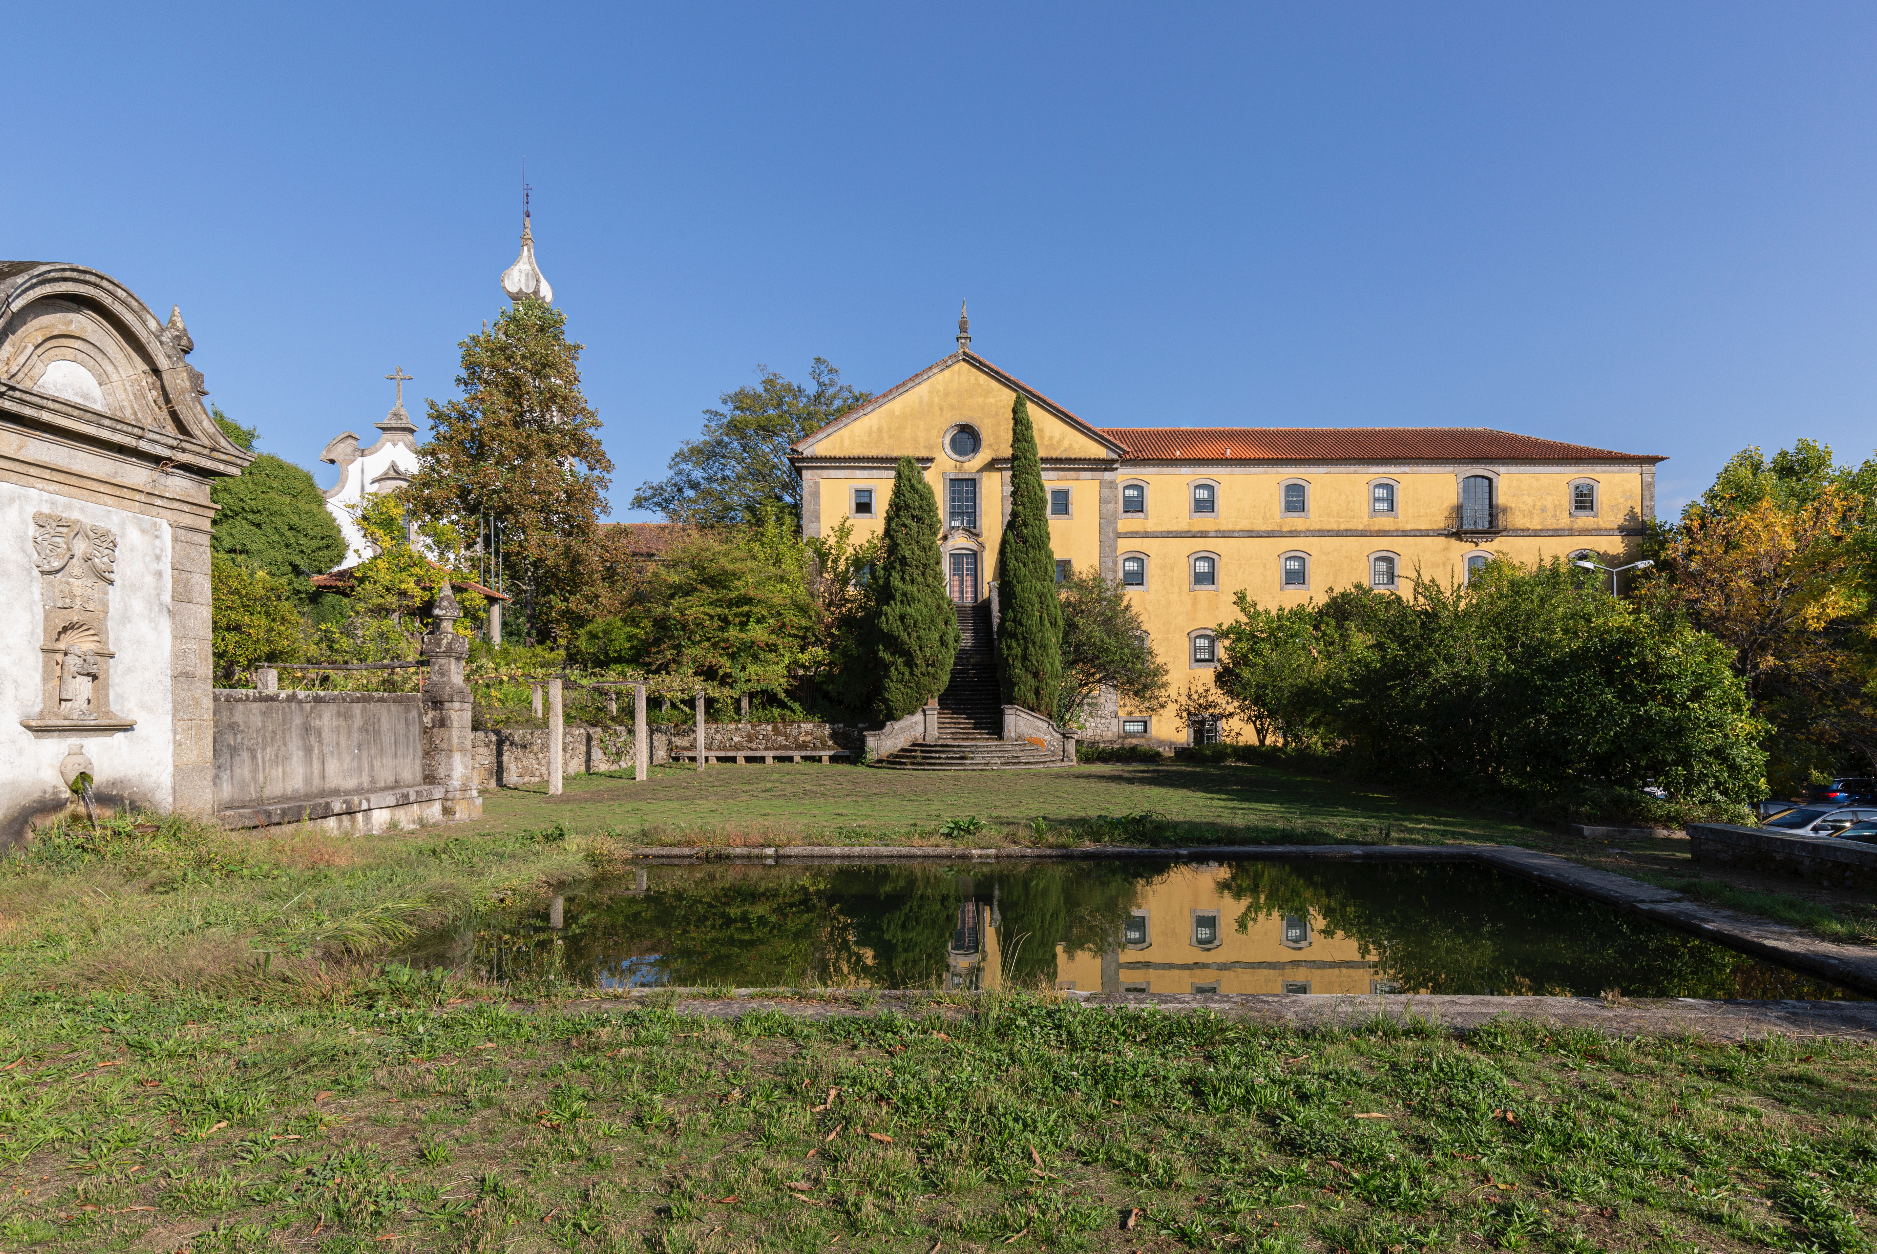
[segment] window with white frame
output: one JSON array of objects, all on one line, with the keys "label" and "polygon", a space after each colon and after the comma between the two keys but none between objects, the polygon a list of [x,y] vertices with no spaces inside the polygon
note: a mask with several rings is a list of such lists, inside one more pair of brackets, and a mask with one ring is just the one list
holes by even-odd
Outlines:
[{"label": "window with white frame", "polygon": [[1285,556],[1282,560],[1282,574],[1283,586],[1287,588],[1308,588],[1308,559],[1305,555],[1293,554]]},{"label": "window with white frame", "polygon": [[1216,947],[1220,942],[1220,913],[1216,911],[1196,911],[1192,915],[1192,943],[1195,947],[1206,948]]},{"label": "window with white frame", "polygon": [[1397,558],[1391,554],[1378,554],[1371,557],[1371,585],[1376,588],[1391,589],[1397,587]]},{"label": "window with white frame", "polygon": [[1379,481],[1371,484],[1371,513],[1377,515],[1394,515],[1397,511],[1397,485],[1387,481]]},{"label": "window with white frame", "polygon": [[1571,484],[1571,513],[1578,515],[1594,515],[1597,511],[1597,485],[1594,481],[1580,480]]},{"label": "window with white frame", "polygon": [[1217,584],[1217,560],[1208,554],[1192,557],[1192,574],[1191,583],[1194,588],[1215,588]]},{"label": "window with white frame", "polygon": [[1070,517],[1071,490],[1067,488],[1055,488],[1050,490],[1050,505],[1049,512],[1052,517]]},{"label": "window with white frame", "polygon": [[1306,483],[1292,482],[1282,485],[1282,510],[1285,515],[1304,515],[1308,513],[1308,492]]},{"label": "window with white frame", "polygon": [[1123,514],[1145,514],[1146,486],[1138,483],[1129,483],[1122,486],[1121,498]]},{"label": "window with white frame", "polygon": [[1191,655],[1193,664],[1203,666],[1216,664],[1216,638],[1210,633],[1199,633],[1191,637]]},{"label": "window with white frame", "polygon": [[1211,515],[1216,514],[1216,490],[1214,485],[1209,483],[1192,484],[1192,513]]},{"label": "window with white frame", "polygon": [[949,525],[955,528],[978,529],[977,481],[973,478],[953,478],[948,481]]},{"label": "window with white frame", "polygon": [[1130,947],[1145,947],[1150,941],[1150,915],[1145,911],[1137,911],[1129,915],[1124,922],[1124,944]]},{"label": "window with white frame", "polygon": [[1123,718],[1121,722],[1121,735],[1126,736],[1145,736],[1150,734],[1150,720]]},{"label": "window with white frame", "polygon": [[1485,569],[1492,559],[1490,554],[1480,553],[1473,553],[1466,558],[1465,565],[1466,579],[1469,583]]}]

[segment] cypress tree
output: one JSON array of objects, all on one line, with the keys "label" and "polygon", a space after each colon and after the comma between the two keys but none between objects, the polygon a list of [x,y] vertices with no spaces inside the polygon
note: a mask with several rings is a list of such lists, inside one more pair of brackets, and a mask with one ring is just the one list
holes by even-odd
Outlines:
[{"label": "cypress tree", "polygon": [[875,609],[872,648],[880,686],[880,709],[888,720],[909,715],[943,690],[948,681],[960,638],[955,612],[947,591],[938,548],[940,529],[938,505],[931,489],[911,457],[901,457],[884,519],[884,551],[874,577]]},{"label": "cypress tree", "polygon": [[1039,455],[1025,397],[1019,392],[1012,407],[1012,503],[1001,546],[999,661],[1007,701],[1053,718],[1061,680],[1061,608],[1055,584],[1055,569]]}]

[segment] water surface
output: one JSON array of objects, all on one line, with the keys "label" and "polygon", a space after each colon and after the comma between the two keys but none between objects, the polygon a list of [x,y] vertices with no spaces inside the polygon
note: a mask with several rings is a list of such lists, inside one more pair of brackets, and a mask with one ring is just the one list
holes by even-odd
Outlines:
[{"label": "water surface", "polygon": [[1113,992],[1540,994],[1772,999],[1862,998],[1813,979],[1607,906],[1473,865],[1244,860],[1223,862],[1095,862],[1016,864],[652,865],[621,880],[592,881],[537,914],[483,919],[425,943],[419,956],[498,979],[552,978],[595,987],[828,987],[912,989],[1047,988]]}]

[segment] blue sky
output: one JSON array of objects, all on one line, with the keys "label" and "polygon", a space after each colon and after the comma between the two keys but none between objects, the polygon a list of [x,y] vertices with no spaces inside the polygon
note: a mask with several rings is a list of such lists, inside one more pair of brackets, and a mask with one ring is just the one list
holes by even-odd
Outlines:
[{"label": "blue sky", "polygon": [[497,277],[516,255],[523,154],[533,186],[538,255],[585,353],[585,382],[615,462],[614,513],[700,423],[699,411],[766,364],[798,379],[823,354],[859,387],[885,388],[950,351],[959,298],[970,297],[976,350],[1099,425],[1482,425],[1674,458],[1661,469],[1660,509],[1671,514],[1739,447],[1817,437],[1859,461],[1877,444],[1877,185],[1877,6],[1696,4],[926,5],[105,6],[9,14],[11,155],[0,188],[0,255],[88,264],[122,279],[162,314],[180,303],[215,402],[329,485],[317,453],[341,429],[372,435],[401,364],[416,398],[452,396],[458,341],[501,306]]}]

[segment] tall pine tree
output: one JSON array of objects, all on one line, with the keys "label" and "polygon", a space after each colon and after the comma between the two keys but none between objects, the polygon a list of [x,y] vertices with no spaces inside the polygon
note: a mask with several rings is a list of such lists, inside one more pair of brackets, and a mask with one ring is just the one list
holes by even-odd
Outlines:
[{"label": "tall pine tree", "polygon": [[1000,673],[1008,702],[1053,718],[1061,680],[1061,608],[1055,584],[1055,567],[1039,456],[1025,395],[1017,393],[1012,409],[1012,505],[1002,540],[999,597],[1001,616],[998,635]]},{"label": "tall pine tree", "polygon": [[599,440],[600,421],[580,389],[579,357],[584,345],[567,340],[564,313],[531,297],[502,310],[492,327],[461,342],[460,401],[427,403],[431,439],[419,449],[419,471],[406,491],[408,499],[428,518],[453,523],[466,539],[477,537],[487,523],[501,549],[504,590],[516,596],[525,639],[543,643],[591,617],[610,535],[597,525],[612,465]]},{"label": "tall pine tree", "polygon": [[960,639],[955,610],[947,592],[938,546],[940,527],[938,506],[932,490],[911,457],[901,457],[884,519],[884,551],[874,574],[875,609],[871,644],[880,684],[879,710],[888,720],[901,718],[920,708],[946,687]]}]

